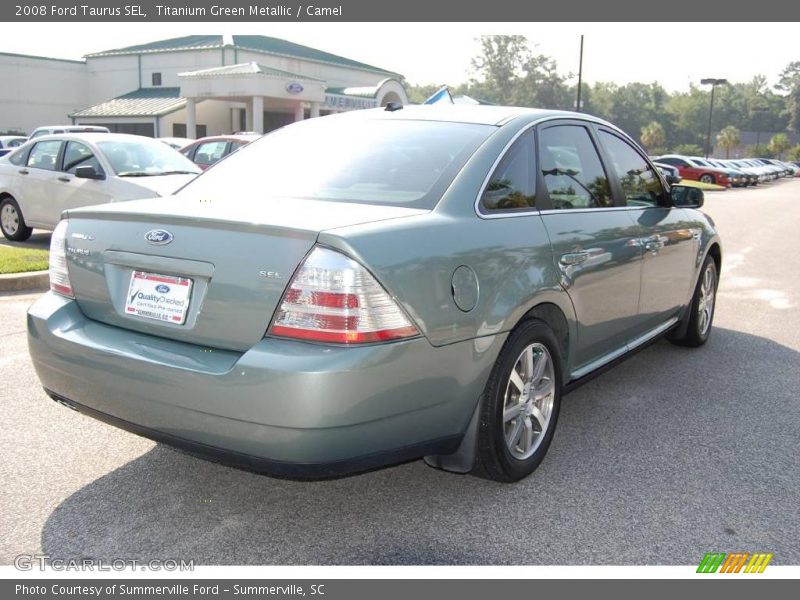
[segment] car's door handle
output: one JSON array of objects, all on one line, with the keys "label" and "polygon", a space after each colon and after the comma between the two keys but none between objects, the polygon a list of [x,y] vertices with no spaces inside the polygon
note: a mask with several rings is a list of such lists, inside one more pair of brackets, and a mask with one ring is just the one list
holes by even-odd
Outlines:
[{"label": "car's door handle", "polygon": [[26,169],[20,169],[18,172],[23,175],[25,175],[29,174],[29,171]]},{"label": "car's door handle", "polygon": [[62,176],[60,177],[58,177],[58,181],[64,182],[66,183],[71,181],[70,177]]},{"label": "car's door handle", "polygon": [[589,253],[585,251],[578,251],[580,252],[567,253],[562,255],[559,261],[562,266],[572,266],[580,264],[586,261],[589,257]]}]

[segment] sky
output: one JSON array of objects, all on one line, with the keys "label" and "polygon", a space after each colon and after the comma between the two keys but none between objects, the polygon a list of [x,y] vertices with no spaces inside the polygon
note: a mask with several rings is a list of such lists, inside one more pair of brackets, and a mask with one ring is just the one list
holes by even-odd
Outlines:
[{"label": "sky", "polygon": [[709,25],[704,23],[446,23],[247,23],[149,23],[145,25],[126,23],[20,23],[6,29],[0,39],[0,51],[77,59],[88,53],[173,37],[195,34],[259,34],[287,39],[400,73],[412,84],[447,83],[455,85],[469,79],[469,61],[478,51],[477,36],[491,34],[518,34],[526,36],[537,52],[553,57],[558,62],[559,71],[577,73],[580,35],[584,34],[584,81],[610,81],[621,84],[633,81],[658,82],[670,91],[684,91],[704,77],[725,78],[732,82],[748,82],[754,75],[763,74],[774,85],[780,71],[791,61],[800,60],[800,48],[796,43],[797,25],[793,23],[730,23]]}]

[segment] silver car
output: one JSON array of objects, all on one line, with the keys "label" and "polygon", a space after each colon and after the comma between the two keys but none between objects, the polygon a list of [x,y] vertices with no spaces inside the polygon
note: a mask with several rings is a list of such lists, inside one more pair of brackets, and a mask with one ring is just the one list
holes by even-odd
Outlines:
[{"label": "silver car", "polygon": [[114,425],[222,461],[278,476],[328,477],[423,457],[434,467],[506,481],[523,479],[540,464],[553,438],[563,394],[661,336],[686,346],[702,346],[710,335],[722,254],[715,226],[700,210],[704,197],[699,189],[668,185],[637,144],[611,124],[582,114],[489,106],[391,107],[303,121],[262,137],[206,171],[173,197],[69,210],[51,237],[51,289],[29,309],[29,348],[40,380],[52,399]]}]

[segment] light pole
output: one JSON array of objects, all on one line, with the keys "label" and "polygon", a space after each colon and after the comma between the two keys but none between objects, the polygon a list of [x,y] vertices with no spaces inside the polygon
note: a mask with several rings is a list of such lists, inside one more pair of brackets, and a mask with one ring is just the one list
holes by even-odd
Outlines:
[{"label": "light pole", "polygon": [[582,112],[581,108],[582,100],[581,102],[582,88],[582,69],[583,57],[584,39],[584,35],[581,35],[580,40],[579,66],[578,79],[577,89],[576,110],[578,112]]},{"label": "light pole", "polygon": [[703,85],[711,85],[711,93],[709,114],[708,123],[706,144],[705,153],[705,158],[708,158],[710,151],[710,145],[712,121],[714,102],[714,97],[715,87],[718,85],[723,85],[728,84],[727,79],[709,78],[703,78],[700,83]]}]

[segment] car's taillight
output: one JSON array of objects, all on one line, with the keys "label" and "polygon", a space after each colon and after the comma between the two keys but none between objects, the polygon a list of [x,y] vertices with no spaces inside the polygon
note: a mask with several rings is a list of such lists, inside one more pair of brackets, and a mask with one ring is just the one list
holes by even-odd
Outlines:
[{"label": "car's taillight", "polygon": [[69,277],[66,260],[66,233],[68,225],[68,221],[66,219],[59,222],[52,234],[51,238],[49,258],[49,277],[51,290],[68,297],[73,298],[74,296]]},{"label": "car's taillight", "polygon": [[395,301],[363,266],[339,252],[317,246],[307,257],[289,284],[269,331],[271,335],[314,341],[350,344],[395,340],[418,335],[418,331]]}]

